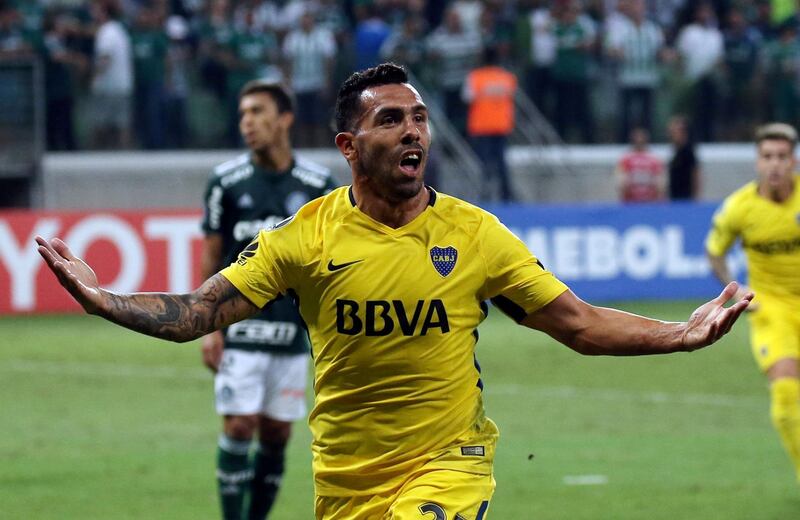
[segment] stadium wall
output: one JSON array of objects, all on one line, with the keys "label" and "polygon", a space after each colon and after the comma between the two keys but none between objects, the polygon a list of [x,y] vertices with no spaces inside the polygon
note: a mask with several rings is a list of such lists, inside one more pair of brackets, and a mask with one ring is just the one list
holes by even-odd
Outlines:
[{"label": "stadium wall", "polygon": [[[703,252],[703,240],[715,206],[712,202],[626,206],[616,204],[520,205],[488,207],[537,254],[546,267],[553,271],[584,299],[595,301],[708,297],[718,292],[719,286],[711,277]],[[196,210],[98,211],[24,211],[0,212],[0,314],[51,312],[78,312],[78,307],[59,286],[37,254],[33,239],[35,235],[62,237],[76,254],[84,258],[94,267],[103,286],[119,292],[146,291],[186,292],[199,285],[200,213]],[[732,272],[741,275],[744,267],[740,251],[730,257]]]},{"label": "stadium wall", "polygon": [[[67,240],[78,255],[85,256],[97,270],[102,284],[118,291],[187,291],[199,284],[200,202],[209,171],[238,152],[223,151],[141,153],[129,152],[46,154],[43,163],[43,208],[38,211],[0,212],[0,314],[78,311],[77,307],[58,286],[41,261],[33,244],[33,235],[59,236]],[[707,297],[718,291],[703,254],[703,240],[717,201],[753,177],[754,148],[750,145],[706,145],[698,148],[703,166],[703,202],[625,207],[616,203],[612,172],[625,147],[615,146],[548,148],[513,147],[508,154],[515,182],[523,198],[536,204],[489,206],[559,277],[581,296],[593,301]],[[301,150],[299,154],[330,167],[341,183],[349,182],[347,165],[336,150]],[[743,277],[743,258],[739,250],[730,259],[732,271]],[[670,149],[659,144],[653,151],[666,159]],[[560,171],[543,166],[554,166],[566,162],[570,168]]]},{"label": "stadium wall", "polygon": [[[554,203],[559,202],[614,202],[618,200],[613,174],[617,162],[630,148],[626,146],[612,145],[591,146],[535,147],[524,146],[511,147],[508,154],[508,162],[513,175],[514,185],[523,201]],[[706,144],[697,146],[697,153],[701,164],[700,199],[707,201],[719,201],[737,188],[754,178],[755,147],[751,144]],[[651,145],[651,151],[666,164],[671,156],[671,146],[664,144]]]},{"label": "stadium wall", "polygon": [[[707,202],[639,205],[599,204],[528,206],[517,205],[488,206],[538,257],[545,267],[552,271],[582,298],[593,301],[706,298],[716,295],[722,287],[712,276],[705,254],[704,240],[717,204]],[[741,279],[745,274],[745,263],[741,249],[737,247],[728,257],[731,273]]]},{"label": "stadium wall", "polygon": [[[239,152],[231,150],[216,151],[51,153],[45,155],[43,162],[42,197],[44,209],[126,209],[171,207],[198,208],[207,178],[214,166],[232,158]],[[509,149],[508,158],[514,186],[521,200],[539,203],[568,202],[613,202],[617,198],[613,178],[613,171],[617,161],[627,149],[623,146],[577,146],[550,148],[517,146]],[[701,200],[717,201],[753,177],[754,146],[746,144],[716,144],[697,147],[703,170]],[[349,183],[349,168],[336,149],[300,150],[300,155],[329,167],[340,182]],[[666,161],[670,153],[668,145],[654,145],[652,151]],[[459,182],[456,178],[447,182]]]}]

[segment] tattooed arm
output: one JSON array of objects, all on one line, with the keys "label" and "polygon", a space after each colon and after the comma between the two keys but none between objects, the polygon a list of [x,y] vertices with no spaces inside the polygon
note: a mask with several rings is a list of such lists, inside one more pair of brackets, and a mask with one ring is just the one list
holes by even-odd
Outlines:
[{"label": "tattooed arm", "polygon": [[229,281],[220,274],[216,274],[205,282],[196,292],[185,294],[141,293],[122,295],[102,290],[107,302],[97,314],[113,322],[138,332],[164,339],[181,342],[192,340],[253,315],[260,310],[239,292]]},{"label": "tattooed arm", "polygon": [[228,325],[254,315],[259,309],[239,292],[228,280],[218,274],[205,281],[201,287],[192,293],[182,294],[149,293],[117,294],[100,288],[95,273],[83,260],[74,256],[65,243],[57,238],[50,241],[36,236],[39,252],[62,285],[89,314],[95,314],[134,331],[168,340],[183,342],[191,340]]}]

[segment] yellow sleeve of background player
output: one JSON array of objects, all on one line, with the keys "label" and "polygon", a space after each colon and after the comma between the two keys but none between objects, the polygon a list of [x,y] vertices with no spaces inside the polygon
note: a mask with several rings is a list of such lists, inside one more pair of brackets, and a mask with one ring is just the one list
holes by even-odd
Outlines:
[{"label": "yellow sleeve of background player", "polygon": [[480,246],[486,263],[487,277],[485,289],[486,293],[485,298],[489,298],[507,314],[517,321],[547,304],[569,288],[549,272],[528,249],[526,245],[493,216],[488,216],[482,227]]},{"label": "yellow sleeve of background player", "polygon": [[736,240],[739,235],[739,230],[736,223],[739,209],[736,203],[736,199],[728,198],[715,213],[712,220],[712,225],[706,238],[705,245],[707,252],[714,256],[723,256]]}]

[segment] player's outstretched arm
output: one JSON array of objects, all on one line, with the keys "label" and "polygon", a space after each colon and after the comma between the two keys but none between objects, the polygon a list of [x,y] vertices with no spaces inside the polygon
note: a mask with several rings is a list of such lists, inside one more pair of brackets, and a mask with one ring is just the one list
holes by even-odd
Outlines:
[{"label": "player's outstretched arm", "polygon": [[38,251],[61,284],[83,308],[87,313],[97,315],[135,331],[164,339],[181,342],[191,340],[257,313],[259,309],[239,292],[228,280],[218,274],[208,279],[194,293],[182,294],[150,293],[118,294],[102,289],[93,270],[81,259],[73,255],[65,243],[58,239],[48,240],[37,236]]},{"label": "player's outstretched arm", "polygon": [[[735,280],[728,268],[724,255],[714,255],[707,251],[707,258],[713,274],[724,286]],[[738,299],[751,291],[749,287],[739,283],[737,293],[733,296]],[[746,311],[752,311],[756,310],[758,306],[757,302],[751,302]]]},{"label": "player's outstretched arm", "polygon": [[710,345],[726,334],[753,298],[752,292],[745,294],[728,308],[723,305],[737,293],[738,285],[734,282],[727,285],[719,296],[697,308],[686,322],[664,322],[612,309],[593,306],[579,299],[571,291],[567,291],[538,311],[523,319],[522,324],[545,332],[579,353],[590,355],[637,355],[658,354],[682,351],[692,351]]}]

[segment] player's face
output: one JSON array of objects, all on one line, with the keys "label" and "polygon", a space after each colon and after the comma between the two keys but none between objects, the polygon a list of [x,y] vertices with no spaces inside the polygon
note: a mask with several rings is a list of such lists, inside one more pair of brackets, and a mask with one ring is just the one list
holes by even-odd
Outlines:
[{"label": "player's face", "polygon": [[239,113],[240,119],[239,126],[240,132],[248,148],[254,151],[264,151],[273,146],[287,135],[292,122],[292,114],[288,112],[280,114],[276,103],[269,93],[259,92],[243,96],[239,104]]},{"label": "player's face", "polygon": [[782,139],[769,139],[761,141],[757,150],[758,154],[756,164],[756,168],[758,175],[759,183],[769,188],[776,189],[791,183],[792,176],[796,165],[796,161],[793,148],[790,142]]},{"label": "player's face", "polygon": [[430,142],[430,133],[427,109],[418,92],[408,84],[390,84],[367,89],[362,93],[361,100],[362,111],[353,136],[353,144],[356,154],[353,166],[356,173],[368,176],[377,192],[393,200],[409,199],[417,195],[424,185],[424,173]]}]

